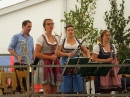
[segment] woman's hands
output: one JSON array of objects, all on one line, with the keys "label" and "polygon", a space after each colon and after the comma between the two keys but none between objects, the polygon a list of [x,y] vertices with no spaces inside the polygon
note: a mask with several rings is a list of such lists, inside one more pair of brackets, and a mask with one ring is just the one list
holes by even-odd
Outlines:
[{"label": "woman's hands", "polygon": [[19,56],[18,55],[17,59],[20,64],[23,64],[23,58]]},{"label": "woman's hands", "polygon": [[113,58],[108,58],[104,60],[107,62],[112,62],[113,60]]},{"label": "woman's hands", "polygon": [[55,54],[54,53],[51,57],[51,60],[55,61],[57,59],[57,55]]},{"label": "woman's hands", "polygon": [[68,53],[68,57],[72,58],[73,56],[74,58],[74,53],[72,52],[70,53]]},{"label": "woman's hands", "polygon": [[57,50],[55,51],[55,55],[60,56],[60,52],[61,51]]},{"label": "woman's hands", "polygon": [[55,61],[56,60],[59,55],[60,57],[60,51],[58,50],[56,50],[54,54],[51,56],[51,60]]},{"label": "woman's hands", "polygon": [[[71,53],[64,53],[64,56],[67,56],[71,58],[74,57],[75,53],[74,55],[74,52],[69,52]],[[58,50],[56,50],[55,53],[56,56],[63,56],[63,53]]]}]

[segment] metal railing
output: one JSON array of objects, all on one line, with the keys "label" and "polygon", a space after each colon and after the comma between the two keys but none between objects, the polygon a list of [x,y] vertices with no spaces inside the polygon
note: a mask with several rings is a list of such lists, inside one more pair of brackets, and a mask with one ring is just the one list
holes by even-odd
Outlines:
[{"label": "metal railing", "polygon": [[116,67],[114,66],[123,67],[129,67],[130,69],[130,64],[122,64],[116,65],[108,64],[104,64],[94,65],[96,64],[87,65],[83,64],[85,65],[33,65],[31,66],[32,70],[32,92],[30,93],[30,91],[29,84],[30,86],[29,79],[29,67],[28,65],[14,66],[0,66],[0,68],[19,68],[26,67],[28,72],[27,77],[28,78],[27,85],[27,92],[26,94],[16,95],[18,94],[12,95],[0,95],[0,97],[18,97],[16,96],[21,97],[30,97],[30,94],[31,95],[31,97],[39,96],[39,97],[41,96],[45,97],[43,96],[54,96],[58,97],[67,96],[65,97],[70,96],[82,97],[93,96],[130,96],[130,94],[39,94],[34,92],[34,70],[35,72],[34,68],[45,67]]}]

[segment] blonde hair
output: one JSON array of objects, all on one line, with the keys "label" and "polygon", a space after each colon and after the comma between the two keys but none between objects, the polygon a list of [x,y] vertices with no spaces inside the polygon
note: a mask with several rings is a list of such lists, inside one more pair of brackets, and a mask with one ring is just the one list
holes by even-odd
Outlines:
[{"label": "blonde hair", "polygon": [[107,30],[103,30],[100,34],[100,41],[103,47],[103,39],[102,39],[104,35],[108,32],[110,31]]}]

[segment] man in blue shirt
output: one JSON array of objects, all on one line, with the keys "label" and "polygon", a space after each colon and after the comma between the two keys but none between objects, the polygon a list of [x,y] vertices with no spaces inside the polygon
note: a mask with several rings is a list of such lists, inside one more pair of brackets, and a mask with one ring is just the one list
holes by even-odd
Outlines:
[{"label": "man in blue shirt", "polygon": [[[15,61],[14,65],[18,65],[22,64],[27,65],[28,63],[26,56],[23,56],[21,50],[21,44],[20,44],[22,39],[23,40],[27,43],[26,44],[28,53],[28,57],[31,65],[32,63],[33,65],[34,59],[34,47],[33,38],[34,37],[30,36],[29,32],[30,33],[32,26],[32,24],[30,20],[26,20],[22,22],[22,31],[20,33],[16,34],[12,37],[11,41],[8,47],[8,51],[15,57]],[[17,92],[21,92],[21,88],[19,83],[18,81],[17,89],[16,87]],[[26,87],[26,81],[25,79],[21,80],[23,81],[23,85],[25,89],[26,90],[27,90]],[[15,70],[20,70],[20,68],[16,68]],[[27,68],[21,68],[25,70]],[[31,83],[31,78],[30,81]]]}]

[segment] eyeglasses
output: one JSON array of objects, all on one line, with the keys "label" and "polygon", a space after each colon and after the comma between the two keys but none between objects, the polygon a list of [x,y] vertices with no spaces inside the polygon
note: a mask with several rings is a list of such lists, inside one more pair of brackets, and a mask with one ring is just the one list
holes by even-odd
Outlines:
[{"label": "eyeglasses", "polygon": [[108,34],[105,34],[106,37],[107,35],[107,37],[112,35]]},{"label": "eyeglasses", "polygon": [[54,23],[47,23],[45,24],[49,26],[52,25],[53,27]]}]

